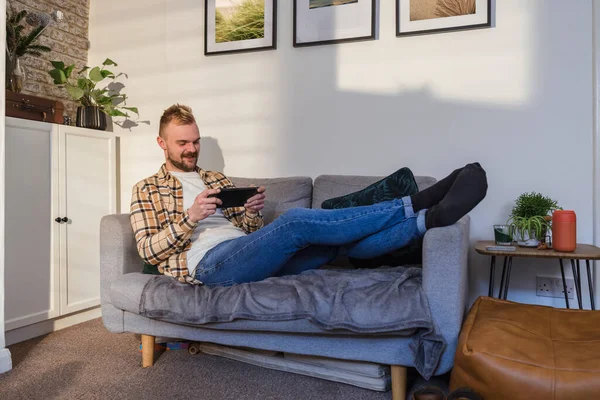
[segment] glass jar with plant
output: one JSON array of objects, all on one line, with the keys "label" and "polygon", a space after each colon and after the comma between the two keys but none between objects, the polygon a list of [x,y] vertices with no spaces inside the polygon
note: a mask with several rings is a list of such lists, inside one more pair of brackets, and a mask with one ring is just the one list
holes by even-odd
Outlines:
[{"label": "glass jar with plant", "polygon": [[[128,111],[139,115],[137,107],[126,107],[127,96],[122,91],[125,85],[114,81],[121,76],[128,76],[123,73],[115,74],[105,68],[118,65],[108,57],[101,65],[91,68],[85,67],[76,74],[80,75],[75,81],[69,82],[74,69],[75,65],[66,66],[62,61],[50,61],[54,68],[48,72],[54,80],[54,84],[65,88],[70,97],[81,104],[77,110],[76,125],[80,127],[103,130],[107,128],[106,116],[130,118]],[[105,79],[110,80],[109,84],[101,85]]]},{"label": "glass jar with plant", "polygon": [[520,246],[529,247],[536,247],[545,239],[547,230],[551,228],[551,218],[550,213],[561,208],[557,205],[557,201],[553,200],[548,197],[536,192],[522,193],[516,200],[516,201],[507,224],[513,225],[516,239]]},{"label": "glass jar with plant", "polygon": [[[55,11],[50,14],[39,12],[29,12],[25,10],[17,12],[11,7],[7,7],[6,12],[6,42],[5,67],[6,89],[15,92],[21,92],[23,88],[25,73],[21,61],[21,57],[28,55],[32,55],[40,58],[43,54],[51,51],[49,47],[38,43],[38,39],[47,28],[52,25],[63,20],[63,13],[59,11]],[[27,28],[22,22],[25,21],[31,28],[30,32],[26,32]]]}]

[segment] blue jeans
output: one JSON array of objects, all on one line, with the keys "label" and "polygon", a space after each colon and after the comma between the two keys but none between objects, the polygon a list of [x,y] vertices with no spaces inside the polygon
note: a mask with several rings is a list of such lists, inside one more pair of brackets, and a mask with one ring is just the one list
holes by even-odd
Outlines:
[{"label": "blue jeans", "polygon": [[317,268],[333,260],[337,255],[340,248],[344,247],[348,256],[356,258],[371,258],[385,254],[403,247],[425,234],[425,209],[415,214],[409,196],[368,206],[331,210],[297,208],[289,210],[270,224],[248,235],[221,243],[209,251],[200,262],[195,271],[195,278],[210,286],[227,286],[235,284],[262,280],[274,276],[297,274],[303,271]]}]

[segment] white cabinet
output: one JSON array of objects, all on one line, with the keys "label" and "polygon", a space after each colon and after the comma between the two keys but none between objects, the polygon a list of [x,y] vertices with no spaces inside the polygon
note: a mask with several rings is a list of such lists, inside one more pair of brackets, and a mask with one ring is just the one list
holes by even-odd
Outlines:
[{"label": "white cabinet", "polygon": [[113,133],[6,117],[5,258],[5,314],[7,331],[49,319],[69,314],[99,305],[99,227],[102,216],[117,212],[117,137]]}]

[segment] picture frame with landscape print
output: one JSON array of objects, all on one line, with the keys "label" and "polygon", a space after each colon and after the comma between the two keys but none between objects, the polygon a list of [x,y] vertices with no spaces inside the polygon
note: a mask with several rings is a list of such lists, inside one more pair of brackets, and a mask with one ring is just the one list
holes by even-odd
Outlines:
[{"label": "picture frame with landscape print", "polygon": [[294,0],[293,23],[293,47],[322,45],[364,40],[374,40],[376,35],[376,0]]},{"label": "picture frame with landscape print", "polygon": [[211,55],[276,49],[277,11],[277,0],[205,0],[205,18],[204,55]]},{"label": "picture frame with landscape print", "polygon": [[396,0],[396,36],[418,35],[468,29],[491,27],[491,0]]}]

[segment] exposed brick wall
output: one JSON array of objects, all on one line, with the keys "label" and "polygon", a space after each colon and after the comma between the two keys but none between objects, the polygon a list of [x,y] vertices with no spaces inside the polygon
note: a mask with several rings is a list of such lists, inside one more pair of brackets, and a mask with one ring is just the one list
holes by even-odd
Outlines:
[{"label": "exposed brick wall", "polygon": [[29,55],[23,57],[23,65],[26,72],[26,78],[23,93],[35,95],[41,97],[58,100],[65,104],[65,114],[74,117],[77,106],[76,102],[71,101],[64,88],[57,87],[47,72],[53,68],[49,61],[61,60],[67,65],[76,64],[75,72],[80,70],[83,66],[87,65],[88,51],[89,0],[8,0],[6,5],[10,5],[18,11],[25,9],[29,11],[41,11],[49,14],[57,9],[64,13],[64,20],[58,24],[54,24],[46,29],[38,39],[38,43],[48,46],[53,50],[49,53],[43,53],[41,58]]}]

